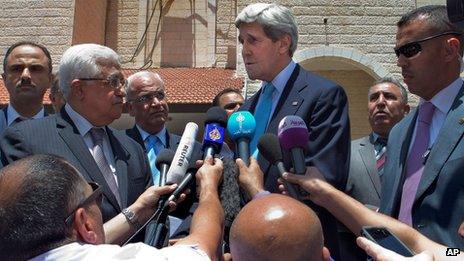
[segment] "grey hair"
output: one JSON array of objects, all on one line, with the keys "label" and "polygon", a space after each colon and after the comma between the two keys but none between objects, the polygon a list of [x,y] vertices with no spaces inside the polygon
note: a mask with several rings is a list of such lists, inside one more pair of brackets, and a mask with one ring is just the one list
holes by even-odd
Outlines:
[{"label": "grey hair", "polygon": [[69,48],[64,52],[60,62],[59,71],[59,82],[60,88],[66,100],[69,98],[71,82],[75,79],[79,78],[94,77],[98,76],[101,72],[101,69],[97,62],[97,61],[101,59],[113,61],[119,65],[120,65],[119,56],[115,51],[108,47],[96,44],[78,44],[80,45],[75,45]]},{"label": "grey hair", "polygon": [[386,83],[390,83],[394,85],[398,88],[400,89],[401,94],[403,103],[406,104],[408,103],[408,95],[405,87],[396,79],[392,77],[383,77],[378,80],[375,81],[372,86],[369,90],[374,86],[379,84]]},{"label": "grey hair", "polygon": [[244,8],[238,15],[235,21],[235,25],[238,29],[242,23],[251,23],[255,22],[262,26],[266,36],[275,41],[279,40],[287,33],[291,38],[291,43],[289,51],[291,57],[297,49],[298,37],[298,28],[292,12],[287,8],[280,5],[274,4],[254,3],[256,4],[251,4]]},{"label": "grey hair", "polygon": [[125,89],[128,99],[129,97],[129,100],[132,95],[132,87],[134,80],[139,78],[146,79],[153,78],[156,80],[160,81],[163,87],[164,87],[164,82],[159,74],[149,71],[140,71],[128,76],[126,84]]}]

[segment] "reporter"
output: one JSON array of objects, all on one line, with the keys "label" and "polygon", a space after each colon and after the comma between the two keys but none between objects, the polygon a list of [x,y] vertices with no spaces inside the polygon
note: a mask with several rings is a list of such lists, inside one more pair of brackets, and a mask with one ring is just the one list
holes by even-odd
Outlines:
[{"label": "reporter", "polygon": [[[317,168],[312,167],[308,167],[305,175],[297,175],[289,173],[284,173],[283,178],[287,181],[298,185],[309,193],[309,199],[315,203],[325,208],[347,227],[356,235],[360,235],[361,228],[364,226],[370,226],[385,227],[389,229],[396,235],[410,248],[415,252],[418,253],[428,250],[435,260],[442,260],[446,259],[446,251],[447,247],[439,244],[427,238],[411,227],[401,222],[383,214],[373,211],[337,189],[325,181],[324,177]],[[283,184],[278,187],[285,193]]]},{"label": "reporter", "polygon": [[[61,157],[46,155],[35,155],[17,161],[0,171],[0,233],[0,260],[25,260],[31,258],[35,260],[92,260],[99,258],[106,260],[116,258],[120,260],[130,260],[146,258],[163,260],[178,259],[203,260],[218,259],[218,247],[222,232],[223,214],[217,193],[217,187],[222,171],[222,164],[220,160],[207,159],[197,175],[202,190],[198,208],[193,217],[191,235],[181,240],[172,247],[164,248],[160,250],[141,243],[129,244],[123,247],[102,243],[112,241],[117,241],[126,236],[132,228],[120,213],[104,227],[109,230],[105,233],[100,209],[101,199],[101,188],[95,183],[87,183],[80,175],[78,171]],[[147,189],[132,206],[139,215],[140,221],[144,221],[153,210],[159,196],[171,192],[175,186]],[[110,237],[105,241],[106,236]]]}]

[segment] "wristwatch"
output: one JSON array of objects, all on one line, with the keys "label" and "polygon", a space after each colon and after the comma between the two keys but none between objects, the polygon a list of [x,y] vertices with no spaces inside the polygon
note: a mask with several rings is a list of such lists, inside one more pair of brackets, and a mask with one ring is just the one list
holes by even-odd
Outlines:
[{"label": "wristwatch", "polygon": [[124,215],[128,222],[130,224],[136,228],[139,228],[140,226],[139,222],[137,222],[136,216],[134,212],[130,209],[128,208],[126,208],[122,210],[122,214]]}]

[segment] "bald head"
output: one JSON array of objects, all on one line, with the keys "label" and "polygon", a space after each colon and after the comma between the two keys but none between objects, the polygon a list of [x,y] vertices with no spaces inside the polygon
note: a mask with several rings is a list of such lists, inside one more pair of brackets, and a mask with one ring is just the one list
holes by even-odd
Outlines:
[{"label": "bald head", "polygon": [[314,212],[304,204],[289,197],[277,194],[272,194],[265,197],[253,200],[242,209],[232,225],[230,237],[230,247],[233,260],[282,260],[284,256],[285,260],[323,260],[323,236],[320,221]]}]

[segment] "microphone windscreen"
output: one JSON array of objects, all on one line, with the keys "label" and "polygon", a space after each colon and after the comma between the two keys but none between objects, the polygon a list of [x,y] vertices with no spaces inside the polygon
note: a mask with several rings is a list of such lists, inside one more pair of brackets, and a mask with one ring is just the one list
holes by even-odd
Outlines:
[{"label": "microphone windscreen", "polygon": [[168,171],[167,176],[166,184],[170,184],[177,183],[181,182],[186,172],[192,157],[193,151],[198,130],[198,125],[192,122],[188,122],[186,126],[183,134],[180,140],[178,147],[176,151],[171,165]]},{"label": "microphone windscreen", "polygon": [[270,133],[264,133],[260,138],[257,145],[260,154],[268,161],[272,164],[276,163],[278,161],[282,161],[282,154],[280,145],[278,137],[274,134]]},{"label": "microphone windscreen", "polygon": [[170,166],[174,157],[175,153],[173,150],[169,149],[163,149],[156,157],[155,165],[158,170],[161,169],[161,164],[165,164],[169,166]]},{"label": "microphone windscreen", "polygon": [[309,135],[308,130],[304,121],[301,117],[295,115],[291,115],[283,118],[280,122],[278,128],[278,134],[279,140],[281,145],[284,150],[289,150],[293,148],[297,147],[305,149],[309,141]]},{"label": "microphone windscreen", "polygon": [[245,138],[251,140],[253,137],[255,131],[256,125],[255,119],[251,113],[247,111],[239,111],[233,113],[229,118],[227,125],[227,127],[230,137],[235,141],[241,138]]},{"label": "microphone windscreen", "polygon": [[214,106],[207,110],[206,115],[205,125],[211,123],[217,123],[223,127],[225,127],[227,123],[227,114],[225,110],[217,106]]}]

